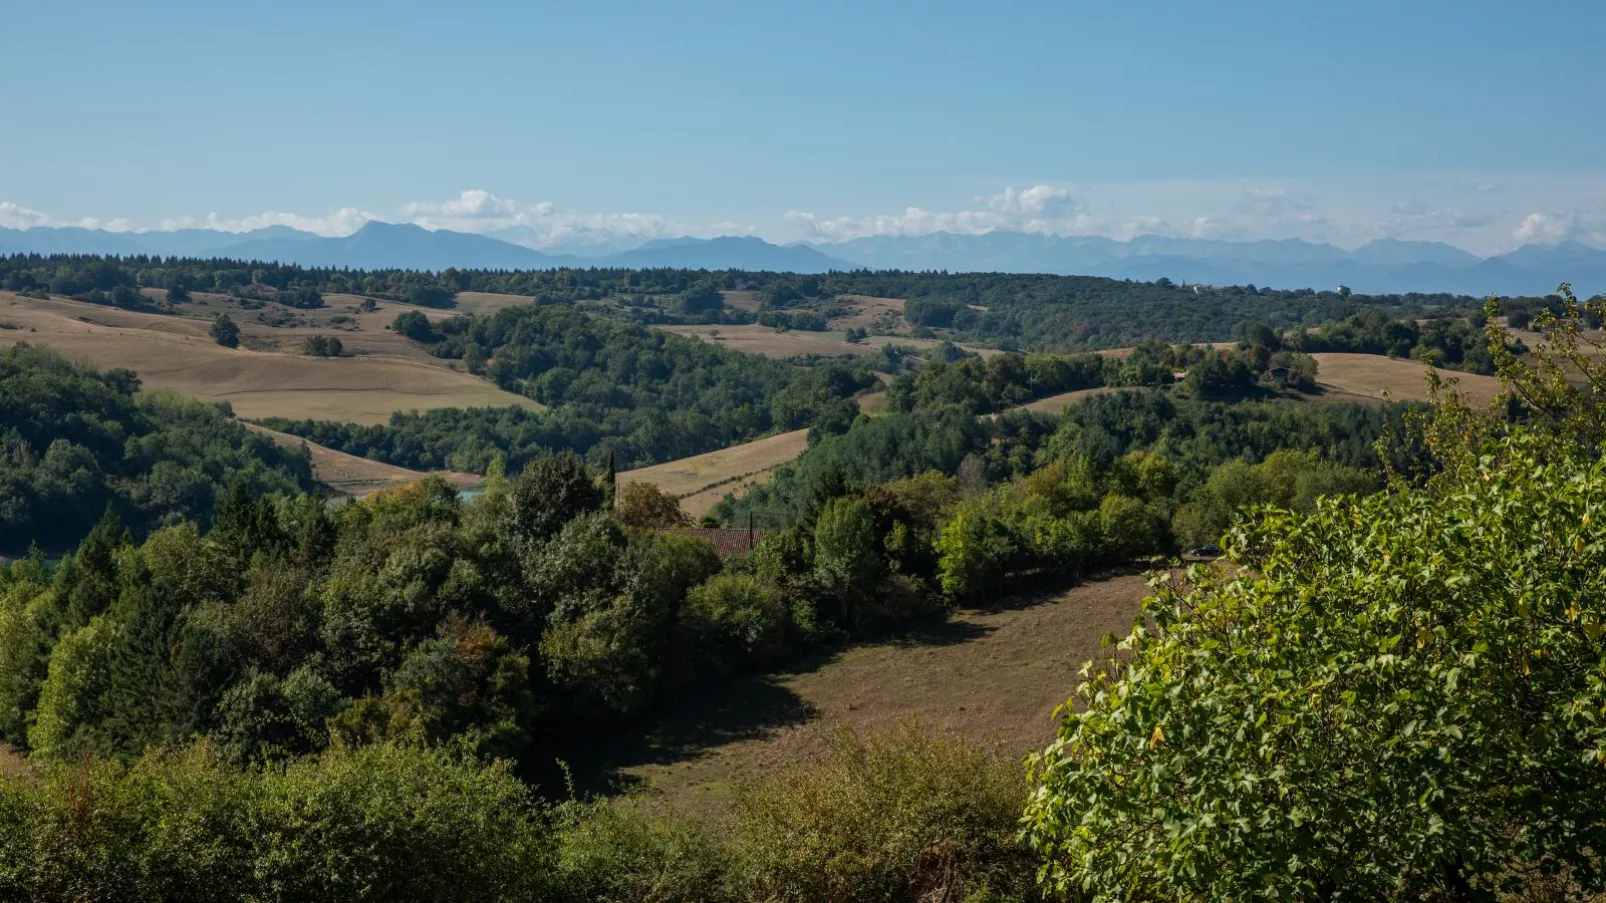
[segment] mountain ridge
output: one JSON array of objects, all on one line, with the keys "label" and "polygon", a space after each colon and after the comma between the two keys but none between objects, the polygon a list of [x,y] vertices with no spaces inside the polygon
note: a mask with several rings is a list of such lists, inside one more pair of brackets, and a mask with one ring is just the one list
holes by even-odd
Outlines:
[{"label": "mountain ridge", "polygon": [[[119,233],[78,227],[0,228],[0,253],[68,253],[257,259],[317,266],[368,269],[544,269],[564,267],[739,269],[809,273],[866,268],[1102,276],[1150,281],[1163,277],[1181,282],[1328,289],[1342,284],[1360,293],[1447,292],[1466,294],[1546,294],[1565,279],[1585,294],[1606,289],[1606,252],[1572,241],[1529,245],[1486,259],[1446,243],[1382,238],[1351,249],[1294,238],[1239,242],[1142,234],[1126,241],[1100,236],[1067,236],[999,230],[976,234],[937,232],[914,236],[877,236],[832,243],[772,243],[756,236],[674,237],[652,239],[627,248],[593,234],[559,249],[538,249],[496,235],[426,229],[414,224],[371,221],[349,236],[327,237],[281,225],[237,233],[203,229]],[[499,231],[528,240],[533,232]]]}]

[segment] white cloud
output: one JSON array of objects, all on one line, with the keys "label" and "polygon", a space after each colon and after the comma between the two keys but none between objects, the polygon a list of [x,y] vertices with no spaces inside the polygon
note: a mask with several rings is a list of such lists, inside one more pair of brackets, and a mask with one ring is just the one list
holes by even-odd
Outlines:
[{"label": "white cloud", "polygon": [[24,207],[13,202],[0,202],[0,227],[16,229],[26,229],[50,224],[50,218],[44,213]]},{"label": "white cloud", "polygon": [[687,235],[751,234],[756,228],[720,222],[702,226],[639,212],[603,213],[562,210],[549,202],[525,203],[498,196],[482,189],[469,189],[446,201],[414,201],[403,206],[403,214],[412,222],[426,228],[481,233],[494,233],[508,240],[539,249],[561,245],[582,247]]},{"label": "white cloud", "polygon": [[325,216],[311,217],[292,213],[269,211],[237,218],[222,217],[215,213],[209,213],[203,218],[184,216],[164,219],[159,222],[158,229],[164,231],[193,228],[239,233],[274,226],[284,226],[328,237],[351,235],[368,222],[379,218],[376,214],[355,208],[343,207]]},{"label": "white cloud", "polygon": [[978,234],[1003,229],[1033,232],[1076,233],[1091,221],[1082,212],[1082,206],[1066,188],[1041,184],[1018,190],[1011,186],[994,195],[975,198],[971,209],[937,213],[910,205],[902,213],[855,217],[821,217],[806,211],[789,211],[782,217],[784,221],[803,231],[809,239],[824,242],[837,242],[872,236],[918,235],[939,232]]},{"label": "white cloud", "polygon": [[1606,214],[1592,214],[1573,211],[1557,212],[1535,212],[1524,217],[1511,237],[1519,244],[1551,244],[1569,240],[1578,241],[1593,245],[1606,244]]},{"label": "white cloud", "polygon": [[1060,219],[1074,215],[1081,207],[1066,188],[1040,184],[1020,191],[1008,186],[1002,193],[986,198],[977,198],[978,204],[986,209],[1006,215],[1021,215],[1035,219]]},{"label": "white cloud", "polygon": [[38,227],[78,227],[88,229],[101,229],[115,232],[128,231],[132,228],[128,220],[120,218],[107,220],[91,217],[86,217],[75,220],[62,220],[36,210],[30,209],[9,201],[0,201],[0,227],[19,229],[26,229]]},{"label": "white cloud", "polygon": [[[404,206],[403,210],[406,215],[415,219],[436,218],[459,220],[494,220],[517,219],[521,212],[516,202],[498,197],[482,189],[469,189],[461,192],[459,197],[441,202],[412,202]],[[550,205],[538,204],[529,209],[541,216],[550,212]]]}]

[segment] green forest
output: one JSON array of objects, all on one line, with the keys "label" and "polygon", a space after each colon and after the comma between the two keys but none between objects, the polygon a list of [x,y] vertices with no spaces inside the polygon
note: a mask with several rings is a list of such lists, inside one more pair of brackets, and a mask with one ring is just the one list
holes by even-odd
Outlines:
[{"label": "green forest", "polygon": [[[940,329],[960,340],[1021,350],[1066,351],[1126,347],[1147,339],[1169,342],[1213,342],[1237,340],[1251,323],[1264,323],[1280,331],[1319,326],[1375,307],[1395,319],[1450,312],[1466,315],[1478,311],[1477,299],[1444,294],[1356,295],[1344,291],[1280,290],[1250,286],[1204,287],[1092,277],[978,273],[859,271],[812,276],[742,271],[563,269],[540,271],[446,270],[442,272],[334,270],[254,261],[129,257],[13,255],[0,258],[0,289],[25,292],[47,292],[114,304],[141,305],[137,288],[165,289],[176,304],[196,291],[267,297],[296,306],[318,307],[322,294],[351,293],[450,309],[457,291],[480,291],[523,295],[543,304],[562,302],[597,305],[613,314],[645,322],[753,322],[754,313],[725,307],[719,291],[754,291],[771,322],[805,329],[837,306],[839,295],[860,295],[905,299],[907,320],[918,329]],[[1512,310],[1532,311],[1554,301],[1512,301]]]},{"label": "green forest", "polygon": [[52,351],[21,343],[0,352],[0,553],[19,555],[33,545],[52,551],[72,548],[107,511],[141,536],[153,528],[193,519],[204,525],[229,486],[237,482],[255,494],[287,494],[312,489],[310,463],[304,451],[282,448],[238,423],[225,408],[198,403],[168,393],[141,391],[138,377],[126,370],[99,372],[71,362]]},{"label": "green forest", "polygon": [[421,413],[396,413],[385,426],[273,419],[266,424],[336,449],[414,468],[484,472],[497,454],[516,469],[533,456],[549,450],[588,453],[599,466],[611,454],[619,468],[638,467],[718,449],[772,432],[806,428],[824,413],[876,383],[867,366],[838,363],[805,366],[737,353],[692,339],[590,315],[567,305],[509,307],[489,317],[456,316],[443,323],[430,348],[438,356],[464,362],[470,371],[487,377],[503,388],[538,400],[550,409],[537,413],[518,408],[443,409]]},{"label": "green forest", "polygon": [[[1232,349],[1168,344],[1152,333],[1123,359],[1058,350],[981,358],[941,353],[891,380],[886,414],[859,417],[851,399],[875,384],[867,368],[751,359],[552,302],[448,320],[417,341],[549,407],[547,412],[441,411],[367,428],[309,423],[282,426],[361,455],[486,472],[485,492],[470,500],[436,477],[334,506],[313,491],[306,454],[276,447],[214,407],[144,391],[127,371],[98,372],[22,344],[0,355],[1,516],[16,559],[0,564],[0,748],[24,758],[24,776],[0,775],[0,897],[27,899],[428,899],[733,901],[1211,899],[1582,899],[1606,891],[1600,769],[1606,761],[1606,539],[1598,509],[1606,491],[1606,367],[1580,350],[1606,302],[1559,299],[1406,321],[1384,308],[1334,306],[1317,320],[1256,314],[1223,327]],[[809,667],[863,641],[894,642],[979,607],[1137,567],[1153,568],[1154,594],[1110,661],[1090,663],[1051,744],[1020,759],[912,725],[885,736],[836,736],[823,754],[739,781],[728,818],[714,825],[635,796],[590,796],[611,744],[647,733],[665,711],[740,677]],[[688,531],[672,500],[638,488],[618,500],[609,469],[807,425],[810,448],[768,482],[715,508],[723,524],[767,528],[754,550],[724,558]],[[1440,385],[1432,405],[1339,406],[1304,400],[1318,350],[1378,351],[1501,376],[1512,395],[1481,411]],[[775,295],[793,305],[883,274],[834,274]],[[354,275],[299,270],[284,286],[308,300]],[[1105,387],[1055,416],[1011,409],[1037,397]],[[1181,553],[1220,543],[1228,564],[1171,568]],[[1504,315],[1553,344],[1536,357],[1499,324]],[[161,279],[198,292],[204,268],[175,262]],[[147,283],[124,262],[93,272],[126,288]],[[528,274],[456,274],[466,287]]]}]

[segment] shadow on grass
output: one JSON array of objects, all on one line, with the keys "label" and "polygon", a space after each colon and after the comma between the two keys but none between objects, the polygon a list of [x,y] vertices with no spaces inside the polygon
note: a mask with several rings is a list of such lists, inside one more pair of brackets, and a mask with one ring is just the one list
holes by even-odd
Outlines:
[{"label": "shadow on grass", "polygon": [[[672,764],[697,759],[711,749],[736,742],[763,738],[777,731],[809,723],[818,716],[810,704],[784,683],[791,676],[813,672],[833,663],[855,648],[873,646],[922,647],[956,646],[982,639],[997,628],[951,614],[914,622],[898,630],[873,634],[785,665],[770,674],[735,678],[660,702],[655,721],[637,732],[613,733],[609,738],[570,748],[565,757],[575,789],[583,793],[613,793],[630,790],[640,780],[627,772],[640,766]],[[1024,609],[1055,602],[1067,589],[1089,582],[1145,572],[1146,566],[1106,569],[1080,579],[1046,578],[1019,585],[1016,594],[968,608],[968,612],[985,614]]]},{"label": "shadow on grass", "polygon": [[973,601],[967,608],[971,611],[990,614],[1022,610],[1057,601],[1061,595],[1076,587],[1128,576],[1141,576],[1153,570],[1165,570],[1175,564],[1168,558],[1156,561],[1106,567],[1090,573],[1078,576],[1050,573],[1037,576],[1021,575],[1012,582],[1009,595],[997,598]]},{"label": "shadow on grass", "polygon": [[[597,744],[569,763],[575,788],[583,793],[607,793],[627,791],[639,781],[626,770],[645,765],[675,763],[697,758],[707,750],[730,743],[761,738],[776,730],[806,723],[816,717],[813,708],[797,694],[782,684],[783,674],[737,678],[665,706],[662,716],[647,732],[626,740]],[[835,656],[821,659],[816,667]]]}]

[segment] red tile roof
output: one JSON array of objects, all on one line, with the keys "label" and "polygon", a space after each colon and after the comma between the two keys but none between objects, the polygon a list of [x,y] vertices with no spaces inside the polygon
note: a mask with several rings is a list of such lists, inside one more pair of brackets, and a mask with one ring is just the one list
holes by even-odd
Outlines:
[{"label": "red tile roof", "polygon": [[684,528],[677,531],[710,541],[720,558],[746,553],[764,537],[766,531],[759,529],[752,530],[750,534],[748,529],[704,528]]}]

